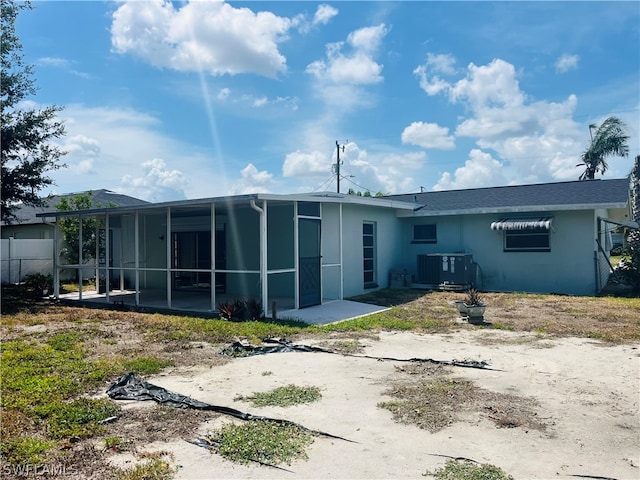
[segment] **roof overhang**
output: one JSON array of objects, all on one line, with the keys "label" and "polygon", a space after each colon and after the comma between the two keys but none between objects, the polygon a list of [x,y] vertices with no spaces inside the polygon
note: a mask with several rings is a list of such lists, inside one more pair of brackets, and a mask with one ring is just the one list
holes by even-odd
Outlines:
[{"label": "roof overhang", "polygon": [[257,201],[290,202],[310,202],[329,203],[352,204],[412,211],[415,205],[411,203],[385,198],[371,197],[364,197],[353,195],[324,192],[323,193],[289,194],[252,194],[184,200],[119,207],[103,207],[84,210],[60,211],[54,211],[36,214],[37,217],[46,218],[82,215],[95,216],[108,214],[116,214],[172,208],[195,208],[214,204],[228,206],[247,204],[252,200]]},{"label": "roof overhang", "polygon": [[513,230],[538,229],[550,230],[553,218],[554,217],[540,217],[536,218],[505,218],[491,223],[491,230]]}]

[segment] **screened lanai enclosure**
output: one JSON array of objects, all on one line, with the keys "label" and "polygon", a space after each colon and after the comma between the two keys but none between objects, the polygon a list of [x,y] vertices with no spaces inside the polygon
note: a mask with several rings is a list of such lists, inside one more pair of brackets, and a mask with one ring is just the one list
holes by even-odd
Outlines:
[{"label": "screened lanai enclosure", "polygon": [[[200,200],[191,200],[131,207],[102,208],[82,211],[40,214],[44,217],[56,217],[57,222],[75,222],[79,231],[77,245],[70,245],[63,240],[61,232],[56,228],[54,280],[56,298],[156,308],[216,313],[218,304],[238,300],[258,300],[268,317],[274,305],[278,311],[317,305],[327,300],[343,298],[342,260],[342,204],[314,201],[313,197],[304,200],[283,195],[248,195]],[[67,291],[59,286],[62,278],[73,279],[77,287]]]}]

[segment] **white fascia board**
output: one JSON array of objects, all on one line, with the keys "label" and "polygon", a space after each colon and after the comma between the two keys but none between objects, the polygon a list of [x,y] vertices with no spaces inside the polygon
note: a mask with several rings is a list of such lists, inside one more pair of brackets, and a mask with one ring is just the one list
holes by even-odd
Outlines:
[{"label": "white fascia board", "polygon": [[611,203],[607,204],[586,204],[564,205],[549,205],[527,206],[510,207],[484,208],[450,210],[432,211],[421,209],[412,212],[402,211],[398,211],[397,216],[405,218],[408,217],[425,217],[482,214],[506,214],[535,212],[558,211],[569,211],[588,210],[605,209],[626,208],[628,203]]},{"label": "white fascia board", "polygon": [[415,203],[411,203],[374,197],[365,197],[354,195],[331,193],[315,193],[311,194],[290,194],[286,195],[270,194],[257,194],[257,200],[290,201],[296,201],[345,204],[354,204],[378,207],[399,209],[412,211],[415,207]]}]

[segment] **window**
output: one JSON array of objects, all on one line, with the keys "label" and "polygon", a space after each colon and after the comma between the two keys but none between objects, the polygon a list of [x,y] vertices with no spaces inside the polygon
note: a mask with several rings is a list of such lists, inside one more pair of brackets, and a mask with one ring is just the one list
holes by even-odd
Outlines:
[{"label": "window", "polygon": [[543,227],[533,227],[529,228],[510,230],[504,230],[504,250],[518,252],[550,252],[550,239],[549,230]]},{"label": "window", "polygon": [[413,226],[413,236],[412,243],[437,243],[437,235],[436,224],[421,224]]},{"label": "window", "polygon": [[364,222],[362,227],[363,239],[363,279],[365,288],[373,288],[377,287],[376,280],[376,230],[374,222]]},{"label": "window", "polygon": [[301,216],[316,217],[320,217],[320,204],[316,202],[304,202],[300,201],[302,202],[298,202],[298,215]]}]

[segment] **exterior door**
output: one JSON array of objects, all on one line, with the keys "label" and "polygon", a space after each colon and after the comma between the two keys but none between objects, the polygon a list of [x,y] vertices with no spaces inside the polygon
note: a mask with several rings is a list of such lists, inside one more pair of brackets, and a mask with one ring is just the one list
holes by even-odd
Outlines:
[{"label": "exterior door", "polygon": [[319,219],[300,218],[298,221],[299,261],[299,307],[303,308],[321,304],[321,266],[320,243],[321,224]]}]

